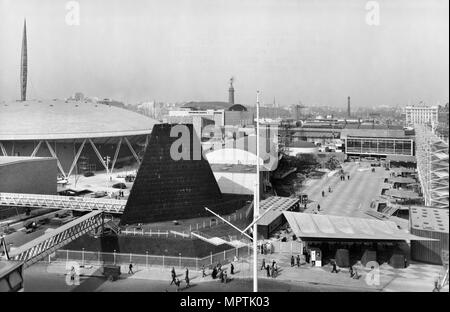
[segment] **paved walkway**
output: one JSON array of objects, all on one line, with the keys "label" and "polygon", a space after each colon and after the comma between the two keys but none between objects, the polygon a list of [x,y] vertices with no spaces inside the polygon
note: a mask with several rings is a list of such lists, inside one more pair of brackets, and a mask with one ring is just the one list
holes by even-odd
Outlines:
[{"label": "paved walkway", "polygon": [[[358,279],[349,278],[349,272],[347,268],[341,268],[337,274],[331,274],[331,266],[317,267],[312,267],[308,264],[291,267],[290,262],[290,254],[282,254],[265,255],[266,263],[271,262],[273,258],[281,269],[275,280],[291,283],[301,283],[332,286],[361,291],[422,291],[427,292],[432,290],[436,279],[442,272],[442,267],[435,265],[417,264],[413,263],[404,269],[394,269],[385,263],[374,273],[379,273],[379,284],[371,269],[360,266],[356,266],[358,273],[362,276]],[[122,278],[133,279],[141,279],[159,281],[167,281],[168,286],[171,279],[171,268],[134,266],[134,274],[128,274],[128,265],[121,265]],[[242,259],[235,264],[235,274],[231,276],[229,265],[224,265],[230,279],[247,279],[253,276],[251,259]],[[203,278],[201,271],[189,270],[191,284],[211,282],[210,270],[207,270],[207,276]],[[48,273],[66,275],[71,267],[66,268],[66,264],[57,262],[47,265],[46,269]],[[80,269],[81,276],[103,277],[100,266],[90,266]],[[184,283],[185,272],[183,267],[175,269],[180,282]],[[259,279],[271,280],[274,278],[266,277],[266,270],[257,270]],[[263,256],[259,255],[258,269],[261,265]],[[449,291],[447,286],[443,291]]]},{"label": "paved walkway", "polygon": [[[331,177],[325,176],[320,179],[312,179],[306,182],[305,186],[303,187],[302,192],[308,194],[309,199],[314,201],[321,205],[320,213],[323,214],[358,217],[371,218],[363,212],[370,207],[370,203],[374,200],[378,198],[381,193],[381,186],[388,173],[381,167],[376,167],[376,172],[371,172],[370,164],[361,162],[359,163],[351,162],[349,163],[344,163],[343,167],[346,177],[346,181],[341,181],[339,173],[337,173]],[[325,197],[322,197],[322,190],[325,191]],[[327,191],[331,185],[332,193]],[[315,204],[313,209],[306,210],[311,211],[316,208]],[[350,180],[347,179],[347,175],[350,175]]]}]

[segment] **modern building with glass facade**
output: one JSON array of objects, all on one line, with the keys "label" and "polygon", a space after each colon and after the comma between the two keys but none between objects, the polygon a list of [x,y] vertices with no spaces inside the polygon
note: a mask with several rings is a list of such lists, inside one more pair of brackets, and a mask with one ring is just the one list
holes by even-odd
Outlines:
[{"label": "modern building with glass facade", "polygon": [[414,156],[414,137],[406,136],[403,130],[378,130],[372,129],[370,130],[356,129],[351,131],[344,131],[341,133],[341,137],[345,142],[345,153],[349,155],[383,156],[392,155],[399,155]]}]

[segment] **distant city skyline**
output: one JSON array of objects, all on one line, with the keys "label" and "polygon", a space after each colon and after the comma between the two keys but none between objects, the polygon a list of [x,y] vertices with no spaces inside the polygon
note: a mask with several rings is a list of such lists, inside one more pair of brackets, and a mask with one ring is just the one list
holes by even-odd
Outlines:
[{"label": "distant city skyline", "polygon": [[138,0],[128,3],[117,0],[80,1],[80,25],[67,25],[66,18],[68,12],[65,1],[43,0],[39,2],[0,0],[0,101],[20,100],[20,56],[24,18],[27,18],[28,50],[28,99],[64,98],[80,90],[87,96],[110,98],[132,104],[155,100],[160,102],[213,101],[228,101],[229,78],[234,77],[235,102],[250,106],[254,106],[256,90],[261,90],[263,103],[272,103],[274,98],[283,108],[301,102],[308,106],[330,106],[346,109],[348,96],[352,97],[352,109],[380,106],[404,106],[422,101],[432,105],[448,103],[449,65],[449,31],[448,0],[423,0],[377,1],[380,6],[380,25],[367,25],[367,1],[257,0],[188,0],[148,1]]}]

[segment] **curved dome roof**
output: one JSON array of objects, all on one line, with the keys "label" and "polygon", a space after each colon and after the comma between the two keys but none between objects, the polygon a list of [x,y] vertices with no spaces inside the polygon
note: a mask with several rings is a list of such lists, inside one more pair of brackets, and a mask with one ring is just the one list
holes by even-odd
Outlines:
[{"label": "curved dome roof", "polygon": [[38,100],[40,101],[6,102],[0,102],[0,140],[22,140],[65,139],[108,137],[127,136],[149,134],[154,126],[158,121],[137,113],[124,109],[108,105],[84,102],[57,100]]},{"label": "curved dome roof", "polygon": [[230,109],[227,110],[232,111],[247,111],[247,108],[241,104],[235,104],[228,108]]}]

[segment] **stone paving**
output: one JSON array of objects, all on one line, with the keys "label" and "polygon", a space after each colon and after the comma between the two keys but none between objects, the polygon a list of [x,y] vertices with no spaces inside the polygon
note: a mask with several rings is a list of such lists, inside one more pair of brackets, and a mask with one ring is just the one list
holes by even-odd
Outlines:
[{"label": "stone paving", "polygon": [[[326,175],[320,179],[309,179],[302,188],[302,193],[308,194],[309,199],[314,201],[321,205],[320,213],[332,215],[371,218],[363,212],[370,207],[370,203],[381,195],[381,187],[388,172],[382,167],[376,167],[375,172],[371,172],[371,168],[369,163],[359,162],[351,162],[349,163],[344,163],[343,167],[346,177],[346,181],[341,181],[338,173],[330,177]],[[315,209],[316,205],[312,205],[313,208],[306,210],[310,212]],[[325,197],[322,197],[322,189],[325,193]],[[328,190],[330,186],[332,190],[331,194]],[[347,179],[347,175],[350,175],[350,180]]]},{"label": "stone paving", "polygon": [[[320,267],[312,267],[308,264],[291,267],[290,262],[290,254],[285,253],[281,254],[264,255],[267,264],[275,260],[280,268],[279,273],[275,279],[291,283],[302,283],[318,285],[330,285],[343,288],[367,291],[432,291],[435,281],[442,273],[442,266],[411,263],[406,269],[395,269],[386,264],[381,265],[378,270],[373,271],[369,268],[365,268],[361,265],[355,266],[360,276],[359,280],[350,278],[348,268],[340,268],[337,274],[331,272],[331,265]],[[133,274],[127,274],[129,265],[121,265],[122,278],[135,279],[141,279],[170,282],[171,267],[148,267],[135,265]],[[223,266],[231,279],[243,279],[252,278],[253,274],[251,259],[245,258],[235,262],[235,275],[230,274],[229,263]],[[66,275],[70,269],[71,263],[67,267],[64,262],[56,262],[47,265],[46,269],[48,273]],[[190,270],[189,274],[191,283],[201,283],[211,281],[210,270],[207,270],[207,277],[202,277],[202,271]],[[103,277],[100,266],[88,266],[80,269],[81,276]],[[262,256],[259,254],[258,267],[258,279],[269,279],[273,277],[266,277],[266,270],[260,270]],[[176,267],[177,276],[184,284],[185,269]],[[448,286],[442,290],[448,292]]]}]

